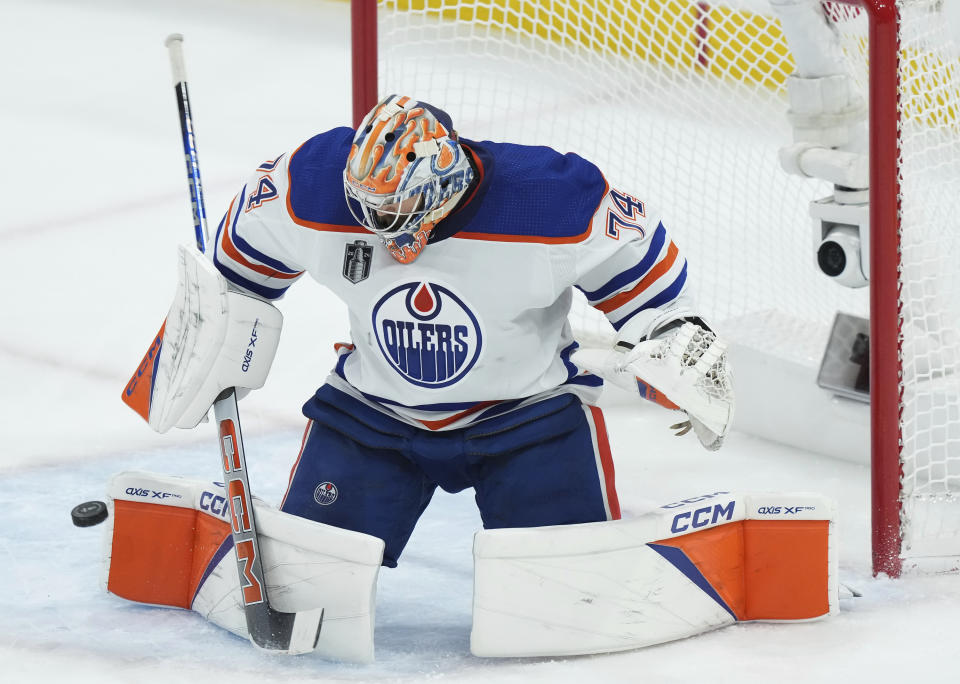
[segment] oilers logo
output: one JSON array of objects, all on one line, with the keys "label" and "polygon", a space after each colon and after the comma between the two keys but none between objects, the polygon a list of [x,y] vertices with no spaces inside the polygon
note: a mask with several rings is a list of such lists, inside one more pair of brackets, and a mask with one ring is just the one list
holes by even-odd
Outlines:
[{"label": "oilers logo", "polygon": [[338,496],[338,489],[334,483],[326,481],[321,483],[315,488],[314,497],[315,502],[322,506],[329,505],[335,502]]},{"label": "oilers logo", "polygon": [[461,298],[448,289],[435,283],[415,282],[398,286],[379,299],[373,310],[373,326],[379,347],[388,363],[407,381],[420,387],[439,388],[451,385],[462,379],[476,363],[482,347],[482,334],[477,318]]}]

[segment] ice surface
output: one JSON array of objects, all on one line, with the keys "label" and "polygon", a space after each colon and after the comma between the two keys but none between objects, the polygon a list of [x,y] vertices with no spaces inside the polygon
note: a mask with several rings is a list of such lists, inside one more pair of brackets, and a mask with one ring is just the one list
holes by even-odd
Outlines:
[{"label": "ice surface", "polygon": [[[468,655],[472,580],[471,537],[480,524],[469,493],[436,496],[396,569],[381,573],[376,629],[377,663],[365,667],[265,655],[189,612],[143,607],[106,594],[100,587],[102,528],[75,529],[68,510],[79,501],[102,497],[107,479],[118,470],[139,469],[210,479],[219,475],[211,426],[158,437],[119,401],[119,394],[162,321],[175,285],[175,243],[192,239],[173,94],[162,40],[171,32],[183,33],[209,215],[214,225],[245,173],[318,131],[349,122],[348,5],[302,0],[267,3],[246,0],[31,2],[0,1],[0,74],[5,87],[0,115],[1,185],[7,193],[0,216],[4,321],[0,333],[0,506],[7,516],[1,529],[0,682],[158,682],[210,680],[243,682],[360,681],[570,682],[586,680],[668,682],[950,681],[959,649],[960,576],[873,579],[869,567],[869,473],[865,467],[804,454],[734,432],[722,452],[706,453],[691,438],[676,440],[667,430],[671,415],[612,396],[605,399],[624,515],[709,490],[818,491],[838,499],[842,579],[865,595],[841,601],[841,615],[825,621],[795,625],[738,625],[697,638],[633,652],[592,657],[490,661]],[[304,281],[283,301],[286,325],[278,359],[267,386],[241,403],[254,492],[269,501],[279,501],[304,427],[298,409],[333,363],[332,342],[346,335],[346,312],[326,291]]]}]

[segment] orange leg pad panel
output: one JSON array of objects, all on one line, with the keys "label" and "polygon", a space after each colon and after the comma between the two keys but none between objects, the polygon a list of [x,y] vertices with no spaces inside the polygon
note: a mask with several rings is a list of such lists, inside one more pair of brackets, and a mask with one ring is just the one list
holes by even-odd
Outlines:
[{"label": "orange leg pad panel", "polygon": [[730,613],[739,620],[745,615],[747,602],[745,593],[743,552],[744,546],[742,521],[719,526],[654,543],[651,547],[671,547],[680,550],[693,567],[686,566],[677,555],[670,556],[660,553],[697,584],[706,590],[713,589]]},{"label": "orange leg pad panel", "polygon": [[829,613],[829,520],[775,520],[744,520],[656,542],[653,547],[671,547],[682,552],[682,556],[675,554],[662,554],[704,590],[716,593],[718,599],[737,620],[801,620],[821,617]]},{"label": "orange leg pad panel", "polygon": [[118,499],[114,501],[113,529],[107,588],[113,594],[133,601],[189,609],[200,583],[207,573],[232,546],[228,523],[194,509]]},{"label": "orange leg pad panel", "polygon": [[819,617],[829,613],[829,520],[744,520],[743,524],[744,532],[744,574],[746,589],[746,620],[793,620]]}]

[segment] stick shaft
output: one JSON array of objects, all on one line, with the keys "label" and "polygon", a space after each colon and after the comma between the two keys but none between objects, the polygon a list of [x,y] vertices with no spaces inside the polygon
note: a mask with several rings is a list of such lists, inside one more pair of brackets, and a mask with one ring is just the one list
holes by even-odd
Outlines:
[{"label": "stick shaft", "polygon": [[186,78],[186,71],[182,48],[183,36],[179,34],[171,34],[165,41],[169,54],[179,116],[188,182],[190,193],[196,243],[198,250],[205,253],[209,238],[206,216],[192,116]]},{"label": "stick shaft", "polygon": [[[248,631],[253,642],[263,649],[293,653],[303,653],[315,649],[322,624],[323,612],[286,613],[275,610],[269,604],[242,438],[235,387],[222,391],[214,403],[214,411],[219,431],[223,474],[232,516],[231,532],[236,551],[238,573]],[[191,195],[197,249],[205,253],[208,240],[205,210],[193,129],[182,48],[183,36],[174,33],[166,40],[176,92],[188,180]]]},{"label": "stick shaft", "polygon": [[218,424],[224,481],[232,515],[232,534],[236,551],[241,589],[248,629],[251,637],[258,646],[272,650],[288,650],[296,613],[280,613],[271,609],[268,601],[259,542],[250,490],[235,390],[231,388],[222,393],[214,404],[215,418]]}]

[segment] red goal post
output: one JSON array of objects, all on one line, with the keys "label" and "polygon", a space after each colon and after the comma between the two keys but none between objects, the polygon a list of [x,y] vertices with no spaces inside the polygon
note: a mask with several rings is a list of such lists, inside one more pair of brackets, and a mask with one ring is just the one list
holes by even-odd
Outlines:
[{"label": "red goal post", "polygon": [[870,357],[872,549],[874,573],[884,573],[896,578],[901,572],[900,504],[901,394],[900,299],[898,143],[899,59],[898,12],[893,0],[843,0],[846,4],[862,7],[869,15],[869,127],[871,163],[870,178],[871,241],[870,320],[871,353]]},{"label": "red goal post", "polygon": [[[960,438],[950,424],[960,419],[960,392],[952,379],[960,375],[952,329],[960,316],[949,300],[960,298],[955,287],[930,295],[932,277],[910,278],[933,258],[925,252],[960,250],[925,237],[913,238],[905,224],[921,200],[904,209],[905,151],[903,130],[916,124],[946,140],[933,152],[924,146],[934,184],[946,173],[943,192],[922,195],[949,205],[960,193],[957,144],[960,79],[953,51],[940,55],[937,35],[921,34],[936,9],[930,0],[839,0],[822,3],[825,14],[844,37],[844,50],[869,102],[870,192],[869,297],[848,291],[816,272],[810,249],[807,204],[825,191],[816,181],[786,177],[776,164],[776,145],[757,156],[744,151],[770,122],[769,130],[783,135],[787,105],[784,84],[793,62],[777,21],[758,0],[383,0],[352,0],[355,125],[383,92],[404,92],[445,106],[469,137],[544,143],[585,155],[618,179],[628,180],[654,196],[665,187],[665,216],[680,207],[677,228],[698,277],[704,276],[705,301],[723,333],[756,332],[789,342],[781,355],[806,361],[823,341],[819,332],[791,348],[810,329],[805,320],[827,328],[836,310],[870,317],[870,455],[872,466],[872,548],[874,572],[899,576],[905,559],[918,568],[924,558],[946,556],[937,569],[955,569],[960,547]],[[595,140],[581,132],[591,130],[647,131],[648,147],[594,149]],[[662,104],[662,117],[681,122],[675,128],[647,129],[648,111]],[[562,118],[569,106],[606,118],[577,121]],[[723,227],[720,238],[693,230],[713,223]],[[544,95],[551,79],[563,84],[560,98]],[[783,293],[765,292],[776,279],[786,282]],[[668,147],[662,162],[651,161],[657,145]],[[904,235],[912,243],[929,242],[925,251],[903,246]],[[904,257],[921,251],[927,254],[911,267]],[[710,146],[728,133],[733,141],[724,148]],[[916,75],[927,68],[939,74],[917,82]],[[495,103],[485,125],[482,101]],[[723,185],[726,177],[742,178],[741,187]],[[516,130],[500,125],[507,118],[522,122]],[[753,281],[739,272],[743,267],[758,271]],[[931,83],[937,88],[933,98],[921,91]],[[929,312],[931,298],[945,310]],[[914,349],[925,349],[923,361],[916,361]],[[920,342],[907,329],[923,329]],[[531,116],[539,128],[522,128]],[[650,174],[631,177],[639,166]],[[619,169],[617,155],[629,158]]]}]

